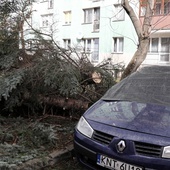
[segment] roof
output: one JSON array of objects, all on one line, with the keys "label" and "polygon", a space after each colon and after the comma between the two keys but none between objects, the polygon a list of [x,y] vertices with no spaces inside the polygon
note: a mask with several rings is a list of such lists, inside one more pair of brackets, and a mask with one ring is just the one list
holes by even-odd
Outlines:
[{"label": "roof", "polygon": [[155,66],[147,66],[143,67],[134,73],[124,79],[109,89],[102,98],[104,100],[120,100],[131,101],[135,101],[143,103],[152,103],[170,106],[170,66],[159,66],[153,65]]}]

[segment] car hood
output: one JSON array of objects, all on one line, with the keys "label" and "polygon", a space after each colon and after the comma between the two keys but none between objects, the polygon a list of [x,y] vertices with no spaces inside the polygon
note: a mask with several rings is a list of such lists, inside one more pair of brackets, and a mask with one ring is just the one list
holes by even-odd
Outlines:
[{"label": "car hood", "polygon": [[160,136],[166,137],[170,137],[170,130],[169,125],[161,124],[154,124],[150,121],[147,121],[135,120],[131,122],[124,122],[120,120],[118,121],[119,120],[114,121],[106,119],[96,118],[88,118],[88,116],[86,116],[86,119],[89,120],[97,122],[103,124],[110,126],[128,130],[133,131],[139,132],[142,133],[150,134]]},{"label": "car hood", "polygon": [[[91,120],[93,123],[94,121],[100,123],[101,125],[104,124],[109,126],[116,127],[128,130],[140,132],[155,135],[167,137],[170,137],[170,113],[167,113],[168,109],[170,110],[170,107],[166,108],[165,112],[161,112],[163,110],[157,110],[160,111],[159,115],[152,115],[151,112],[149,116],[146,114],[148,113],[145,109],[146,104],[137,104],[144,107],[144,110],[142,107],[139,113],[135,115],[132,114],[130,108],[128,111],[128,107],[133,103],[131,102],[126,102],[128,101],[122,102],[124,101],[120,102],[114,101],[116,102],[111,102],[100,100],[97,102],[90,108],[85,112],[84,117],[88,120],[86,121]],[[123,107],[124,105],[124,110],[120,110],[122,111],[120,112],[113,110],[114,109],[120,107],[121,103]]]},{"label": "car hood", "polygon": [[[102,98],[87,111],[84,115],[87,119],[111,126],[113,126],[135,131],[151,134],[162,136],[170,137],[170,67],[166,66],[147,66],[149,67],[144,67],[140,69],[136,72],[127,77],[109,89]],[[160,111],[160,113],[153,116],[146,117],[149,113],[149,111],[154,111],[156,107],[160,107],[161,106],[166,107],[157,111]],[[132,105],[136,102],[138,106],[138,111],[136,112],[132,109]],[[154,107],[150,107],[148,111],[144,112],[143,111],[147,106],[149,104],[156,104],[152,106]],[[161,115],[164,118],[160,118]]]}]

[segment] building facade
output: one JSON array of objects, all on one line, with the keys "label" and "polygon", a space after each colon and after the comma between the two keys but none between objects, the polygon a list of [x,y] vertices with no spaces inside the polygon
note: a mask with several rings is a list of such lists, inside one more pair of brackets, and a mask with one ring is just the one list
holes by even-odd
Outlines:
[{"label": "building facade", "polygon": [[[133,25],[129,17],[121,6],[121,0],[39,0],[32,5],[32,17],[30,22],[33,28],[38,29],[48,34],[52,35],[56,42],[61,46],[65,48],[74,48],[81,54],[86,54],[93,64],[98,64],[108,60],[112,62],[112,64],[122,63],[127,65],[137,49],[138,39]],[[170,6],[168,0],[155,0],[155,10],[153,20],[153,30],[151,36],[151,42],[147,57],[143,64],[169,64],[170,60],[169,58],[170,38],[170,26],[168,23]],[[142,23],[146,5],[145,0],[141,0],[140,4],[138,0],[132,0],[131,5],[140,19]],[[24,30],[28,30],[27,25]],[[25,31],[27,36],[29,31]]]},{"label": "building facade", "polygon": [[[152,28],[150,44],[149,50],[145,62],[144,60],[143,64],[157,64],[161,65],[162,64],[169,65],[170,63],[170,19],[170,1],[168,0],[155,0],[153,15],[152,20]],[[139,15],[141,22],[143,21],[145,12],[146,10],[146,1],[142,0],[141,1],[140,11]]]}]

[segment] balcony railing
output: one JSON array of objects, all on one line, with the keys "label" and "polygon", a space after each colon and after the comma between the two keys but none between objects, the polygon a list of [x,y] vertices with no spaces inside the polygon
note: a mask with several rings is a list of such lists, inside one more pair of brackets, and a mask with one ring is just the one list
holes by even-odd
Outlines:
[{"label": "balcony railing", "polygon": [[170,62],[170,53],[165,53],[161,52],[155,53],[151,53],[149,52],[146,57],[145,62],[144,60],[144,64],[169,64]]}]

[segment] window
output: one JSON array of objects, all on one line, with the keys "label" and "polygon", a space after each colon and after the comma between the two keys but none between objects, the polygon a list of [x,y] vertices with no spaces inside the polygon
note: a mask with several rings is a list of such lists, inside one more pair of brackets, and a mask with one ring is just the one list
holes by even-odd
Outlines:
[{"label": "window", "polygon": [[[169,0],[155,0],[155,2],[154,15],[166,15],[170,13],[170,4]],[[146,12],[147,0],[140,0],[140,16],[144,16]]]},{"label": "window", "polygon": [[63,39],[64,47],[65,49],[69,49],[71,45],[71,40],[69,39]]},{"label": "window", "polygon": [[158,47],[159,39],[157,38],[152,38],[151,41],[150,45],[151,47],[150,51],[153,53],[158,53]]},{"label": "window", "polygon": [[155,4],[155,8],[154,15],[160,15],[161,13],[161,0],[156,0]]},{"label": "window", "polygon": [[165,37],[163,38],[152,38],[150,42],[150,52],[154,54],[154,56],[159,56],[159,61],[165,63],[170,62],[170,37]]},{"label": "window", "polygon": [[92,49],[91,45],[92,47],[91,43],[92,39],[85,39],[84,42],[84,51],[87,52],[91,52],[91,47]]},{"label": "window", "polygon": [[161,48],[160,61],[169,62],[169,58],[170,46],[170,38],[161,38]]},{"label": "window", "polygon": [[121,37],[114,37],[113,40],[113,52],[116,53],[122,53],[123,51],[124,39]]},{"label": "window", "polygon": [[114,6],[114,12],[113,17],[113,21],[117,21],[124,20],[125,16],[125,12],[122,6],[123,5],[117,4],[115,5]]},{"label": "window", "polygon": [[48,8],[53,8],[54,4],[54,0],[48,0]]},{"label": "window", "polygon": [[84,23],[92,23],[92,13],[93,9],[84,9]]},{"label": "window", "polygon": [[99,60],[99,39],[97,38],[95,39],[93,39],[93,44],[94,42],[93,46],[94,44],[93,48],[93,52],[91,58],[91,62],[93,63],[97,63]]},{"label": "window", "polygon": [[161,52],[169,53],[170,39],[170,38],[161,38]]},{"label": "window", "polygon": [[84,9],[84,23],[93,23],[93,31],[99,31],[100,25],[100,8],[93,8],[89,9]]},{"label": "window", "polygon": [[93,63],[97,63],[99,60],[99,40],[98,38],[95,38],[91,39],[83,39],[84,45],[84,52],[92,54],[90,55],[91,59],[92,64]]},{"label": "window", "polygon": [[164,3],[164,13],[165,15],[170,13],[170,4],[169,0],[165,0]]},{"label": "window", "polygon": [[94,22],[93,29],[94,31],[98,31],[100,26],[100,8],[94,8]]},{"label": "window", "polygon": [[71,11],[65,11],[64,14],[64,18],[65,16],[64,21],[66,25],[71,24]]},{"label": "window", "polygon": [[51,14],[47,14],[49,15],[43,15],[41,16],[42,20],[42,27],[49,27],[52,23],[52,19],[53,15]]}]

